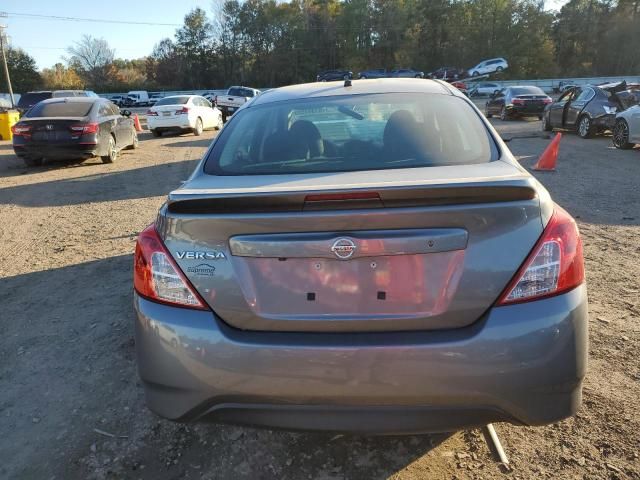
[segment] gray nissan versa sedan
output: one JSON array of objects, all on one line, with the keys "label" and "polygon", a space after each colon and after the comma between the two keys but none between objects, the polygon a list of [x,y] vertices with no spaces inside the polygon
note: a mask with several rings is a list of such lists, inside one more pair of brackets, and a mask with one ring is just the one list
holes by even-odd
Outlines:
[{"label": "gray nissan versa sedan", "polygon": [[552,201],[547,191],[521,167],[477,108],[454,88],[438,80],[384,79],[299,85],[267,91],[239,111],[221,131],[188,181],[169,195],[155,222],[139,235],[135,255],[136,344],[139,368],[149,407],[163,417],[179,421],[205,420],[285,428],[371,433],[400,433],[450,431],[500,421],[526,425],[548,424],[574,414],[581,401],[581,385],[587,362],[587,300],[581,242],[575,220]]}]

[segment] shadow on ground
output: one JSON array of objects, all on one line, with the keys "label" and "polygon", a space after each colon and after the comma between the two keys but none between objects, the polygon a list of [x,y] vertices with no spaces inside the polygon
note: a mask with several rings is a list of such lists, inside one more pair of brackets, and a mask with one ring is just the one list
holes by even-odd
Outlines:
[{"label": "shadow on ground", "polygon": [[194,159],[114,172],[100,173],[91,173],[92,168],[96,165],[84,163],[76,166],[79,168],[87,168],[87,175],[75,178],[56,180],[4,188],[0,189],[0,204],[15,204],[30,207],[49,207],[80,204],[88,202],[102,202],[142,198],[164,195],[176,188],[188,178],[199,159]]}]

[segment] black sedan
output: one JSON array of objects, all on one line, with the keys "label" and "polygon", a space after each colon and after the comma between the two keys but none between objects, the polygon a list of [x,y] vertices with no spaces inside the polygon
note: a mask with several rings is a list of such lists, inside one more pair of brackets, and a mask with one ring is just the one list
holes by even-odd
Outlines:
[{"label": "black sedan", "polygon": [[534,86],[519,86],[517,87],[508,87],[493,94],[485,104],[485,114],[489,119],[494,115],[499,115],[502,120],[507,120],[512,117],[519,116],[536,116],[541,119],[546,106],[552,103],[552,99],[542,90],[538,87]]},{"label": "black sedan", "polygon": [[343,70],[329,70],[327,71],[323,71],[318,74],[316,79],[318,82],[335,81],[344,80],[353,78],[353,74],[351,71]]},{"label": "black sedan", "polygon": [[612,129],[614,125],[616,112],[625,109],[621,99],[627,89],[626,83],[621,83],[599,86],[588,85],[570,88],[561,95],[557,100],[546,107],[542,120],[542,129],[547,132],[557,128],[573,130],[577,131],[578,135],[583,138],[588,138],[599,132]]},{"label": "black sedan", "polygon": [[116,105],[103,98],[84,97],[56,98],[42,101],[28,110],[18,123],[12,127],[14,152],[29,166],[41,165],[44,159],[87,159],[98,155],[104,163],[112,163],[116,158],[119,151],[124,148],[137,148],[138,141],[133,121],[129,116],[131,112],[125,111],[121,113]]}]

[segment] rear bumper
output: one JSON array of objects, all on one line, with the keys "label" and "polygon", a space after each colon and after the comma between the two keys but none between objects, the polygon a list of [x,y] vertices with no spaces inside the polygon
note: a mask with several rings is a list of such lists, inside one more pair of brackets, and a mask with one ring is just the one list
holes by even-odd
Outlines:
[{"label": "rear bumper", "polygon": [[229,327],[210,313],[166,306],[135,296],[136,320],[136,344],[139,372],[144,384],[148,406],[161,416],[179,421],[208,420],[293,429],[327,430],[366,433],[404,433],[450,431],[500,421],[531,425],[549,424],[574,414],[581,402],[581,386],[587,364],[587,306],[586,287],[582,286],[563,295],[544,300],[492,309],[474,325],[449,331],[341,334],[310,334],[238,331]]},{"label": "rear bumper", "polygon": [[167,118],[148,116],[147,119],[147,125],[150,130],[177,130],[195,128],[195,121],[193,126],[187,115],[179,115],[177,116],[172,116]]},{"label": "rear bumper", "polygon": [[222,113],[226,116],[232,116],[241,107],[237,106],[231,106],[217,105],[218,109],[222,111]]},{"label": "rear bumper", "polygon": [[543,105],[539,107],[530,107],[518,105],[511,105],[506,107],[509,114],[523,116],[539,116],[543,115],[546,106]]},{"label": "rear bumper", "polygon": [[93,157],[98,154],[98,144],[64,144],[58,145],[52,144],[48,145],[14,144],[13,147],[15,154],[19,157],[23,157],[27,156],[32,157],[60,158],[69,159],[79,158],[84,159]]}]

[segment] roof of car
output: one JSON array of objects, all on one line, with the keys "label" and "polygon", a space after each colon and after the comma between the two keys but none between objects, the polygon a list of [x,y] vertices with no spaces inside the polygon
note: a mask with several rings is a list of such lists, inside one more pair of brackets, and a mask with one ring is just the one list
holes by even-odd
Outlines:
[{"label": "roof of car", "polygon": [[67,102],[70,103],[94,103],[98,101],[108,101],[110,100],[100,97],[93,97],[88,96],[84,97],[56,97],[44,100],[39,103],[48,103],[46,104],[55,103]]},{"label": "roof of car", "polygon": [[345,86],[345,81],[329,82],[318,82],[288,86],[270,90],[257,97],[250,105],[253,106],[282,101],[287,101],[310,98],[367,94],[394,93],[425,93],[463,95],[445,83],[435,80],[431,80],[407,78],[392,78],[390,79],[379,79],[355,80],[351,81],[351,86]]}]

